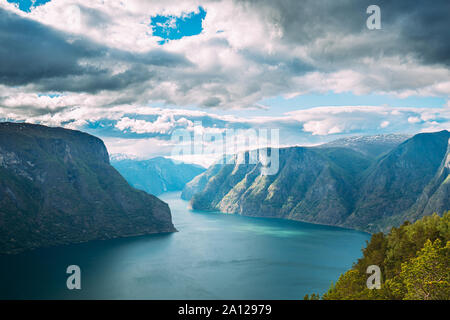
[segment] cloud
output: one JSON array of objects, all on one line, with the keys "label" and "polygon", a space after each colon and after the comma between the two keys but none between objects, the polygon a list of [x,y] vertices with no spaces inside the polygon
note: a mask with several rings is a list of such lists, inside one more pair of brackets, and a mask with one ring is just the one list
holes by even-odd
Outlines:
[{"label": "cloud", "polygon": [[[69,99],[71,92],[95,95],[107,90],[111,101],[105,108],[126,103],[144,105],[150,102],[161,102],[172,105],[230,109],[257,108],[262,99],[278,95],[292,95],[316,92],[388,93],[404,97],[414,95],[450,95],[449,53],[447,19],[444,13],[449,6],[448,1],[435,1],[431,7],[426,1],[418,1],[413,5],[406,1],[381,1],[379,5],[382,11],[382,30],[369,30],[365,27],[366,11],[369,1],[349,0],[339,4],[334,1],[243,1],[202,1],[201,5],[206,12],[200,34],[169,41],[161,46],[159,36],[153,34],[151,16],[181,17],[198,10],[200,3],[194,0],[176,1],[130,1],[124,2],[95,0],[88,3],[75,0],[65,1],[51,1],[26,13],[6,2],[1,3],[2,29],[0,43],[8,44],[0,52],[3,63],[0,72],[0,82],[8,86],[23,86],[24,91],[38,93],[43,91],[65,93],[62,100]],[[79,9],[78,27],[68,22],[67,7]]]},{"label": "cloud", "polygon": [[[431,6],[428,1],[377,1],[381,9],[382,30],[366,29],[366,9],[372,1],[295,0],[263,1],[235,0],[199,1],[195,0],[111,1],[52,0],[26,12],[5,1],[0,2],[0,119],[24,121],[82,129],[109,139],[124,139],[122,144],[113,145],[121,150],[142,138],[152,142],[168,141],[172,132],[179,128],[193,128],[196,121],[201,121],[205,132],[221,132],[225,129],[280,128],[280,136],[285,144],[318,143],[343,135],[400,132],[412,133],[423,130],[449,128],[450,74],[450,39],[447,14],[450,10],[449,1],[435,0]],[[448,104],[442,108],[397,108],[393,105],[374,106],[369,99],[366,106],[324,106],[306,109],[300,104],[297,111],[286,113],[280,109],[277,116],[263,117],[265,107],[261,101],[278,96],[291,97],[312,94],[349,93],[355,95],[387,95],[401,98],[418,96],[443,98]],[[167,20],[172,32],[178,32],[172,22],[199,10],[200,5],[205,11],[200,33],[182,37],[173,37],[161,45],[161,37],[153,30],[152,17],[172,17]],[[232,115],[235,110],[253,110],[244,117]]]},{"label": "cloud", "polygon": [[152,68],[163,68],[179,66],[187,66],[191,64],[180,54],[167,52],[159,48],[138,53],[105,46],[82,36],[75,36],[52,29],[30,19],[21,17],[15,14],[0,8],[0,26],[3,32],[0,33],[0,43],[7,44],[0,49],[0,58],[2,62],[0,66],[0,83],[10,86],[25,85],[32,84],[35,90],[63,92],[78,92],[95,93],[101,90],[115,91],[124,89],[134,84],[140,84],[153,78],[157,73]]},{"label": "cloud", "polygon": [[0,65],[0,82],[4,84],[13,86],[26,84],[38,81],[44,78],[57,77],[64,77],[70,75],[79,75],[90,72],[89,68],[83,67],[77,62],[80,57],[90,55],[89,51],[82,47],[69,44],[59,32],[51,30],[40,24],[28,19],[24,19],[10,12],[0,9],[0,27],[2,31],[0,34],[0,59],[2,62]]},{"label": "cloud", "polygon": [[[412,3],[408,1],[397,1],[381,0],[376,3],[381,8],[382,30],[378,31],[368,30],[365,25],[368,16],[365,12],[366,8],[374,2],[367,0],[351,0],[340,2],[329,0],[309,0],[301,1],[289,0],[273,1],[267,0],[258,2],[259,10],[266,19],[279,26],[283,35],[283,41],[294,46],[315,44],[312,50],[316,53],[321,54],[321,58],[330,59],[333,64],[357,60],[364,57],[393,56],[398,55],[402,56],[411,55],[427,64],[443,64],[448,66],[450,62],[450,45],[447,40],[450,35],[447,13],[450,9],[449,1],[442,0],[434,1],[432,7],[427,0],[419,0]],[[397,41],[384,41],[389,39]]]},{"label": "cloud", "polygon": [[131,131],[139,134],[144,133],[153,133],[168,134],[176,128],[181,128],[185,129],[188,128],[193,129],[193,122],[183,117],[176,120],[173,115],[164,115],[158,117],[156,121],[153,122],[142,120],[131,119],[127,117],[123,117],[116,123],[115,127],[118,129],[123,131],[128,129]]},{"label": "cloud", "polygon": [[409,123],[419,123],[421,121],[419,117],[408,117],[408,119],[407,119]]},{"label": "cloud", "polygon": [[108,137],[103,139],[107,147],[109,154],[112,155],[117,154],[126,155],[129,157],[133,157],[145,159],[153,158],[162,155],[170,155],[173,145],[169,142],[155,138],[135,139],[126,139],[114,137],[115,138]]},{"label": "cloud", "polygon": [[303,130],[306,132],[310,132],[314,135],[327,135],[332,134],[341,133],[343,130],[342,126],[341,126],[333,121],[334,120],[326,119],[328,120],[314,121],[309,121],[304,123],[303,126]]}]

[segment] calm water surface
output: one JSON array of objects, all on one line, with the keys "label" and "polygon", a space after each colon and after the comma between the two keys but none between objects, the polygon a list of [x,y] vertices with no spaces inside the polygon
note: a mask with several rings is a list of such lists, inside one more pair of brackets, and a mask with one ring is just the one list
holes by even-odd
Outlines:
[{"label": "calm water surface", "polygon": [[[187,210],[187,202],[179,199],[180,193],[168,193],[159,197],[171,207],[174,223],[179,232],[173,234],[155,235],[105,241],[96,241],[82,244],[37,250],[14,256],[0,256],[0,298],[15,299],[302,299],[306,293],[325,292],[332,281],[336,281],[340,274],[346,271],[361,254],[361,249],[370,236],[364,233],[338,228],[283,220],[254,218],[216,213],[206,213]],[[72,264],[80,265],[82,275],[82,289],[70,291],[66,287],[66,267]]]}]

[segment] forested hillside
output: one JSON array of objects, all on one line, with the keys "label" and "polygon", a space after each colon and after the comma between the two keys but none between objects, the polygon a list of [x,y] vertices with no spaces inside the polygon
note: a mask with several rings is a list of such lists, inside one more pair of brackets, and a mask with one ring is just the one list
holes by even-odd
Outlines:
[{"label": "forested hillside", "polygon": [[[406,222],[399,228],[393,228],[387,236],[382,233],[374,234],[363,251],[363,257],[356,262],[353,267],[339,278],[321,298],[325,300],[383,299],[406,300],[450,300],[450,210],[441,217],[435,214],[424,217],[413,224]],[[369,276],[366,272],[369,265],[376,265],[380,267],[382,276],[381,289],[368,289],[366,283]],[[306,296],[305,299],[317,299],[318,297],[315,293],[312,297]]]}]

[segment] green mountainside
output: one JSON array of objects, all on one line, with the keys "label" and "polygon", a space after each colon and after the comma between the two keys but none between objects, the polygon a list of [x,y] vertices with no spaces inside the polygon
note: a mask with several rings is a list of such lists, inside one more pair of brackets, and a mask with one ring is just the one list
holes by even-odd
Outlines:
[{"label": "green mountainside", "polygon": [[191,200],[192,208],[200,210],[214,210],[251,216],[284,218],[307,222],[348,227],[371,232],[388,231],[391,226],[400,226],[405,219],[414,220],[434,212],[442,213],[449,209],[449,181],[448,174],[449,166],[448,149],[450,134],[448,131],[418,134],[404,142],[405,137],[389,137],[387,144],[380,136],[376,139],[353,139],[350,145],[347,140],[316,147],[293,147],[279,149],[279,170],[276,175],[261,176],[259,164],[216,164],[187,184],[183,191],[183,198]]},{"label": "green mountainside", "polygon": [[447,203],[450,196],[446,188],[447,193],[435,193],[436,188],[429,188],[428,192],[429,198],[434,197],[434,203],[424,198],[420,201],[421,196],[437,176],[448,175],[448,170],[441,170],[446,161],[446,155],[449,144],[450,134],[447,130],[442,132],[418,134],[402,143],[375,163],[366,173],[360,188],[359,197],[354,211],[347,221],[348,227],[358,227],[362,225],[369,225],[368,231],[389,231],[391,226],[400,226],[407,217],[412,221],[435,211],[441,214],[450,208],[437,205],[443,201]]},{"label": "green mountainside", "polygon": [[97,239],[105,239],[153,233],[175,231],[168,205],[157,198],[142,191],[132,188],[125,180],[109,163],[109,158],[106,148],[101,140],[88,134],[77,131],[36,125],[15,123],[0,123],[0,253],[14,253],[39,247],[80,242]]},{"label": "green mountainside", "polygon": [[211,178],[215,175],[221,170],[222,166],[221,164],[213,164],[205,171],[201,174],[198,175],[193,179],[186,184],[182,189],[181,198],[185,200],[190,200],[193,195],[203,190]]}]

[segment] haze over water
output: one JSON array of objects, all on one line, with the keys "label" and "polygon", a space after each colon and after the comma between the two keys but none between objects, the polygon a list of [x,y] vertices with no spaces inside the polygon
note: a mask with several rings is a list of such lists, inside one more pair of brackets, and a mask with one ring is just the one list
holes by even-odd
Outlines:
[{"label": "haze over water", "polygon": [[[188,210],[186,201],[180,199],[180,192],[163,194],[159,197],[168,203],[171,209],[174,223],[179,232],[173,234],[153,235],[104,241],[97,241],[81,244],[41,249],[14,256],[0,256],[0,298],[5,299],[219,299],[302,299],[305,294],[322,293],[361,256],[361,249],[371,235],[357,231],[276,219],[251,218],[242,216],[200,212]],[[73,264],[81,267],[81,290],[67,290],[66,285],[66,267]]]}]

